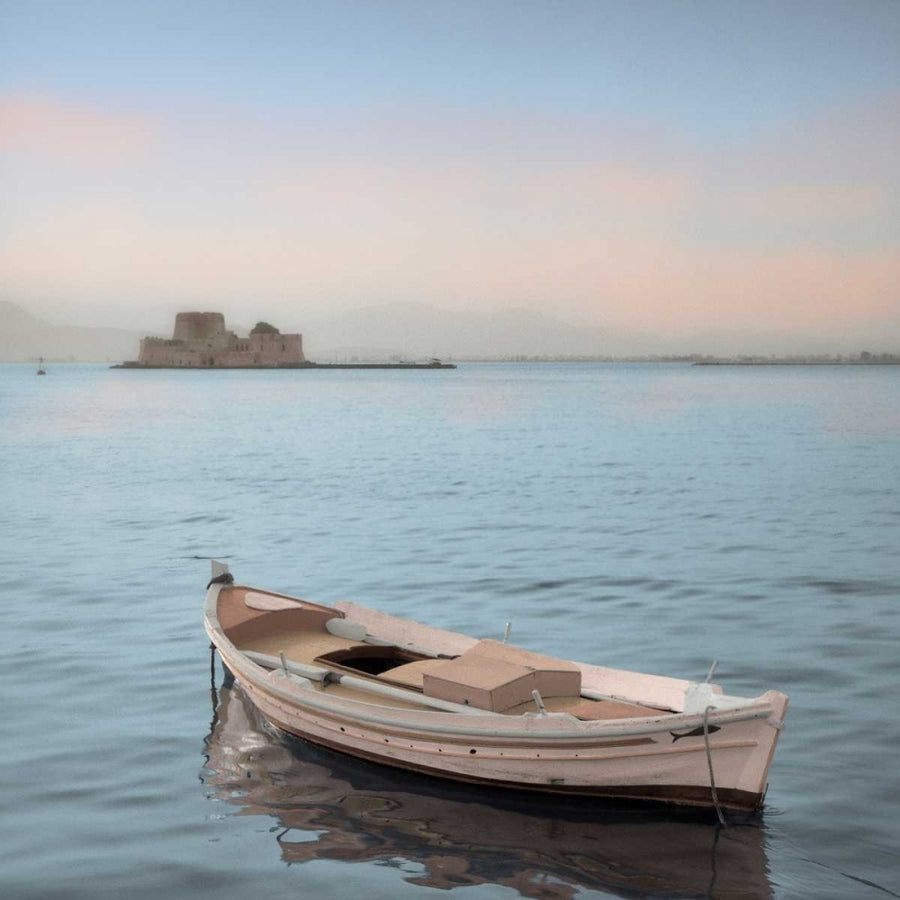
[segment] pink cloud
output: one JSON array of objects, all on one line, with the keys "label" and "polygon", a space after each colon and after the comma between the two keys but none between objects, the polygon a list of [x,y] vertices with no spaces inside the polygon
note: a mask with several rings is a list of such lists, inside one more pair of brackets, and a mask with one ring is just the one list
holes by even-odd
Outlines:
[{"label": "pink cloud", "polygon": [[522,189],[531,202],[556,204],[560,203],[591,204],[602,203],[644,211],[668,211],[681,208],[690,200],[696,189],[696,179],[688,172],[674,168],[623,163],[612,158],[576,167],[549,168],[524,178]]},{"label": "pink cloud", "polygon": [[[895,202],[896,172],[843,166],[849,150],[836,157],[816,146],[821,130],[791,132],[787,153],[764,164],[775,140],[706,161],[671,142],[650,155],[624,142],[591,142],[585,128],[576,141],[548,136],[540,146],[536,123],[505,122],[471,138],[452,121],[430,131],[411,152],[404,144],[407,135],[380,134],[375,153],[365,140],[339,142],[335,133],[255,132],[234,120],[194,141],[201,124],[172,123],[163,152],[105,193],[109,180],[90,192],[53,192],[39,214],[11,219],[0,252],[0,276],[10,288],[69,291],[73,296],[129,296],[148,304],[174,295],[223,304],[231,297],[277,297],[293,304],[362,304],[376,300],[413,300],[454,307],[532,306],[605,326],[687,337],[707,328],[801,332],[900,319],[900,255],[888,228],[864,250],[849,250],[857,233],[878,235]],[[138,158],[162,133],[152,119],[20,97],[0,103],[6,149],[66,156],[89,162]],[[509,151],[533,136],[524,162]],[[843,243],[814,224],[837,224]],[[820,161],[806,170],[798,163],[805,156]]]},{"label": "pink cloud", "polygon": [[896,161],[900,150],[900,92],[870,97],[858,103],[840,105],[793,123],[779,133],[762,140],[752,149],[753,157],[747,160],[751,172],[758,178],[785,182],[842,185],[866,183],[887,183],[896,189],[900,183]]},{"label": "pink cloud", "polygon": [[729,194],[723,200],[732,215],[748,216],[776,221],[820,221],[824,218],[841,220],[858,218],[884,211],[891,203],[882,186],[873,183],[850,185],[796,183],[778,185]]},{"label": "pink cloud", "polygon": [[159,137],[159,124],[148,117],[35,96],[13,96],[0,97],[0,150],[34,156],[75,159],[80,162],[107,164],[116,160],[130,161],[143,156]]}]

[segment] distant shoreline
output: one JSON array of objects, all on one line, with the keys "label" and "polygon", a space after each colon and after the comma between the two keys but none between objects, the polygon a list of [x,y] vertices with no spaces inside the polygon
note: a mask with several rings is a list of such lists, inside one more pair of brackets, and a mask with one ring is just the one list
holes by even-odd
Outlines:
[{"label": "distant shoreline", "polygon": [[223,370],[254,371],[345,369],[382,370],[386,369],[401,370],[420,370],[457,369],[456,364],[439,362],[419,363],[412,362],[403,363],[284,363],[273,366],[195,366],[149,365],[131,362],[126,362],[110,366],[111,369],[144,370],[210,371]]},{"label": "distant shoreline", "polygon": [[[314,370],[339,369],[399,369],[455,369],[460,364],[521,365],[560,364],[650,365],[675,364],[690,366],[746,367],[775,366],[783,367],[822,366],[856,367],[865,366],[900,366],[900,356],[880,354],[869,359],[828,357],[824,358],[719,358],[696,355],[686,356],[573,357],[567,356],[543,356],[492,358],[482,357],[460,357],[451,362],[431,363],[417,362],[341,362],[286,364],[275,366],[218,366],[214,367],[180,366],[157,366],[141,365],[134,362],[117,362],[107,359],[75,359],[71,357],[44,357],[44,363],[50,365],[107,365],[110,369],[185,370],[207,371],[219,368],[234,371],[292,369]],[[29,359],[0,359],[2,365],[37,365],[37,357]]]},{"label": "distant shoreline", "polygon": [[900,358],[886,359],[862,360],[855,359],[845,360],[702,360],[694,362],[693,366],[741,366],[745,367],[762,366],[792,366],[796,367],[811,366],[857,367],[862,366],[889,366],[900,365]]}]

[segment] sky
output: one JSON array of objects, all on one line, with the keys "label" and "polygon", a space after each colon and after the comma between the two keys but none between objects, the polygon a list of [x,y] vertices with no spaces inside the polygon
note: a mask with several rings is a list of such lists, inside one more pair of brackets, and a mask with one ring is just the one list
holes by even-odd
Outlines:
[{"label": "sky", "polygon": [[717,342],[771,338],[800,350],[828,352],[849,335],[874,350],[900,351],[900,4],[897,0],[743,0],[590,0],[414,0],[393,2],[181,0],[0,0],[0,297],[61,323],[167,330],[177,309],[216,309],[243,323],[265,318],[288,330],[302,330],[305,317],[394,302],[421,303],[449,311],[532,310],[609,333],[611,353],[619,331],[664,336],[673,348],[715,351]]}]

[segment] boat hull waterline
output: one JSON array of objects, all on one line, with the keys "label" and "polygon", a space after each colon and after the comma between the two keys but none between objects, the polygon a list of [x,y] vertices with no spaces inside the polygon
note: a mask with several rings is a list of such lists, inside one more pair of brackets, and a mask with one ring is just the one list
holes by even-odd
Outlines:
[{"label": "boat hull waterline", "polygon": [[226,583],[211,583],[206,594],[205,626],[213,646],[255,706],[272,725],[295,736],[355,757],[434,776],[503,788],[749,810],[759,809],[789,699],[773,690],[752,698],[728,697],[716,686],[553,659],[517,648],[433,628],[343,601],[329,607],[256,588]]}]

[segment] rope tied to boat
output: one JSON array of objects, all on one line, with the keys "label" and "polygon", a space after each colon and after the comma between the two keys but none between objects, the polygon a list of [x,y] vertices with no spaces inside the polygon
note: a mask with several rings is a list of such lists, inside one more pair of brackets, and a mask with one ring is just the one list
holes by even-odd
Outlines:
[{"label": "rope tied to boat", "polygon": [[722,826],[728,826],[718,800],[713,768],[710,744],[709,739],[709,728],[708,719],[709,711],[715,708],[711,704],[704,709],[703,728],[704,740],[709,772],[712,799],[719,821]]}]

